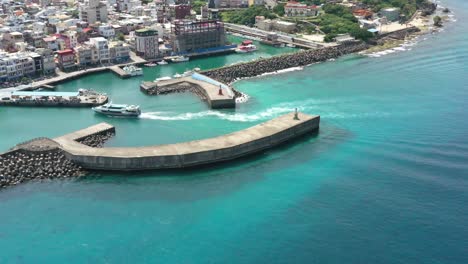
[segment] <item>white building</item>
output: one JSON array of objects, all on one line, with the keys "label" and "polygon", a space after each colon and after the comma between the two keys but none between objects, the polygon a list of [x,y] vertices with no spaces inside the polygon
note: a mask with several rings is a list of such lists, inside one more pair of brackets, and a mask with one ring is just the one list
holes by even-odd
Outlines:
[{"label": "white building", "polygon": [[24,76],[33,75],[36,73],[36,67],[34,59],[32,58],[32,54],[24,52],[8,53],[4,52],[0,52],[0,80],[3,81],[7,80],[16,79]]},{"label": "white building", "polygon": [[98,33],[102,36],[106,38],[111,38],[115,36],[115,32],[114,28],[110,25],[100,25],[98,28]]},{"label": "white building", "polygon": [[103,37],[97,37],[95,38],[90,38],[89,42],[92,45],[96,48],[100,64],[101,63],[109,62],[110,58],[108,40]]}]

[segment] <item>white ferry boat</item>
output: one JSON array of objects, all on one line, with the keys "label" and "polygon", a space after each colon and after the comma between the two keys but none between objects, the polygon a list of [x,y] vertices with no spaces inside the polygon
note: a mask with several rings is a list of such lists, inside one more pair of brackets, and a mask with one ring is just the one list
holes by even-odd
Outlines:
[{"label": "white ferry boat", "polygon": [[167,61],[163,60],[160,61],[156,63],[159,65],[166,65],[169,63]]},{"label": "white ferry boat", "polygon": [[172,60],[170,61],[175,62],[184,62],[189,61],[189,57],[181,56],[176,56],[170,59]]},{"label": "white ferry boat", "polygon": [[138,76],[143,75],[143,71],[142,68],[139,68],[135,66],[131,65],[123,67],[123,71],[124,71],[131,76]]},{"label": "white ferry boat", "polygon": [[133,105],[117,104],[108,103],[100,106],[94,107],[91,109],[97,113],[104,114],[110,116],[115,116],[134,117],[138,117],[141,113],[140,107],[138,106]]},{"label": "white ferry boat", "polygon": [[251,40],[245,40],[239,45],[235,51],[238,53],[246,53],[256,51],[257,49],[256,47]]}]

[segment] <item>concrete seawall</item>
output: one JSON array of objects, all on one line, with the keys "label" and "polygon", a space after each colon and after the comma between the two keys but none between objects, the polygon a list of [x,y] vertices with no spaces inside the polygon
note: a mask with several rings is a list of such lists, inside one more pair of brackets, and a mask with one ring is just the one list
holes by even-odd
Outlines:
[{"label": "concrete seawall", "polygon": [[[158,95],[187,91],[193,92],[207,102],[211,109],[235,108],[235,95],[231,88],[224,84],[218,82],[195,72],[193,75],[174,79],[154,82],[143,82],[140,86],[141,91],[149,95]],[[219,93],[221,87],[222,94]],[[204,79],[210,80],[206,82]]]},{"label": "concrete seawall", "polygon": [[315,131],[319,128],[320,116],[312,116],[299,113],[299,120],[294,120],[294,113],[290,113],[258,125],[233,133],[213,138],[182,143],[143,147],[122,147],[94,148],[81,144],[77,140],[90,135],[114,129],[109,124],[103,123],[54,139],[60,146],[67,158],[86,169],[101,170],[119,170],[123,171],[178,168],[183,168],[230,160],[268,149],[284,142],[310,132]]}]

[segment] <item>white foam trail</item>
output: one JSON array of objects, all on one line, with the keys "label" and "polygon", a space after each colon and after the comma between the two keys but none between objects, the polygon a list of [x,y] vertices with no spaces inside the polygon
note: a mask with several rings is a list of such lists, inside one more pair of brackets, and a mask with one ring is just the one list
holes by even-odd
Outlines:
[{"label": "white foam trail", "polygon": [[329,119],[347,119],[351,118],[355,119],[359,118],[378,117],[386,117],[390,114],[381,112],[363,113],[356,113],[342,112],[328,111],[327,108],[334,108],[333,105],[341,105],[344,103],[356,103],[357,99],[344,99],[322,100],[308,99],[309,100],[281,103],[275,106],[259,112],[251,114],[249,113],[228,113],[217,111],[205,111],[193,113],[159,112],[145,112],[140,115],[140,119],[145,119],[171,121],[179,120],[179,121],[200,119],[212,117],[235,122],[252,122],[266,120],[294,111],[296,107],[299,111],[309,113],[323,113],[323,116]]}]

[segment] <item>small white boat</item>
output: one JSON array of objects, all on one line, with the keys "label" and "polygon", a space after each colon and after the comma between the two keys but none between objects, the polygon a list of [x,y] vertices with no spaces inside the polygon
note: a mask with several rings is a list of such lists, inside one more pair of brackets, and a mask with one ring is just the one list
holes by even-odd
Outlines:
[{"label": "small white boat", "polygon": [[290,43],[285,46],[293,48],[297,47],[293,44]]},{"label": "small white boat", "polygon": [[167,61],[163,60],[160,61],[156,63],[159,65],[166,65],[169,63]]},{"label": "small white boat", "polygon": [[179,62],[184,62],[189,61],[189,57],[181,56],[176,56],[172,58],[171,57],[171,61],[176,63]]},{"label": "small white boat", "polygon": [[138,106],[133,105],[117,104],[108,103],[100,106],[94,107],[91,109],[97,113],[104,114],[110,116],[115,116],[134,117],[138,117],[141,113],[140,107]]},{"label": "small white boat", "polygon": [[162,81],[167,80],[171,80],[172,78],[167,76],[165,77],[156,78],[154,82]]},{"label": "small white boat", "polygon": [[158,65],[158,64],[152,62],[150,63],[143,64],[146,66],[149,67],[154,67]]},{"label": "small white boat", "polygon": [[143,71],[142,68],[139,68],[133,65],[129,65],[124,67],[123,70],[124,71],[131,76],[138,76],[143,75]]}]

